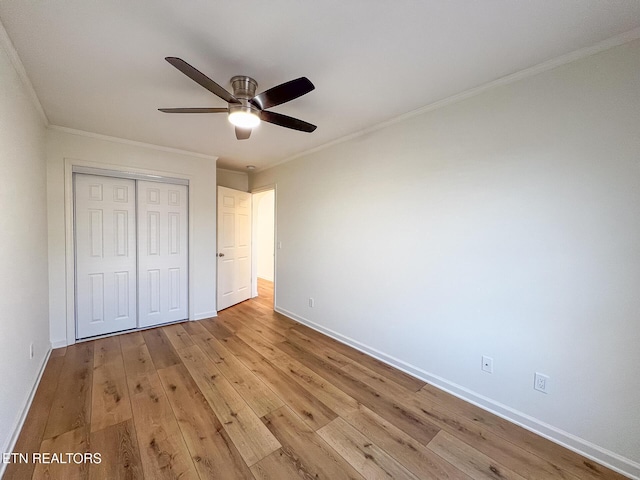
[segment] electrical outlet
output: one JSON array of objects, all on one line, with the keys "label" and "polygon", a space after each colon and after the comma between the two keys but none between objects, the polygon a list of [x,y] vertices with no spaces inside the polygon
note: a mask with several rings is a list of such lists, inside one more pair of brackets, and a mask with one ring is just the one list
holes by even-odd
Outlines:
[{"label": "electrical outlet", "polygon": [[482,370],[488,373],[493,373],[493,359],[494,358],[484,355],[482,357]]},{"label": "electrical outlet", "polygon": [[33,359],[34,357],[34,347],[33,343],[31,343],[29,349],[29,353],[30,357],[28,358]]},{"label": "electrical outlet", "polygon": [[549,385],[549,377],[543,374],[536,372],[534,378],[534,389],[543,393],[548,393]]},{"label": "electrical outlet", "polygon": [[309,298],[309,307],[313,308],[315,303],[315,302],[313,298]]},{"label": "electrical outlet", "polygon": [[282,249],[282,243],[283,242],[279,241],[277,243],[277,249]]}]

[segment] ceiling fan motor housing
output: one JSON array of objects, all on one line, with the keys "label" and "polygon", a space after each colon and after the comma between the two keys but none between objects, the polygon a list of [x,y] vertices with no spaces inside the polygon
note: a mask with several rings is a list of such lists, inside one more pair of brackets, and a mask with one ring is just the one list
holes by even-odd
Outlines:
[{"label": "ceiling fan motor housing", "polygon": [[231,83],[233,90],[235,98],[244,98],[248,100],[254,97],[258,85],[256,81],[250,77],[246,76],[235,76],[231,78]]},{"label": "ceiling fan motor housing", "polygon": [[231,84],[233,89],[234,95],[240,102],[239,104],[229,103],[229,113],[240,112],[252,113],[259,116],[260,110],[248,101],[255,96],[255,93],[258,86],[256,81],[250,77],[246,76],[234,76],[231,80]]}]

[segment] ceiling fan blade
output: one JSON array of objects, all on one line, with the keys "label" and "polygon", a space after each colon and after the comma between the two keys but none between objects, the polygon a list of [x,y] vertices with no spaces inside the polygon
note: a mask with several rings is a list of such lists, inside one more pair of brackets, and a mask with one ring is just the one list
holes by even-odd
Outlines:
[{"label": "ceiling fan blade", "polygon": [[259,94],[249,101],[261,109],[266,109],[292,100],[306,94],[315,89],[310,80],[305,77],[300,78],[278,85]]},{"label": "ceiling fan blade", "polygon": [[229,103],[240,103],[239,100],[230,93],[207,76],[180,58],[174,57],[167,57],[164,59],[184,74],[208,90]]},{"label": "ceiling fan blade", "polygon": [[246,129],[238,127],[235,127],[236,138],[239,140],[249,139],[251,133],[251,129]]},{"label": "ceiling fan blade", "polygon": [[263,121],[288,128],[309,133],[314,131],[317,127],[316,126],[301,120],[278,113],[266,111],[260,112],[260,117]]},{"label": "ceiling fan blade", "polygon": [[164,113],[228,113],[228,108],[219,108],[197,107],[192,108],[163,108],[157,109]]}]

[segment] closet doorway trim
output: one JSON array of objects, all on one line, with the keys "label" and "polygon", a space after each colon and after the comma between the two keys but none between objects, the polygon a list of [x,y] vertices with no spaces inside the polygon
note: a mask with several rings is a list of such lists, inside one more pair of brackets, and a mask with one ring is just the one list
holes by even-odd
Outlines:
[{"label": "closet doorway trim", "polygon": [[[64,165],[65,257],[65,277],[66,345],[76,344],[75,305],[75,267],[73,206],[74,202],[73,179],[73,172],[90,173],[104,175],[109,172],[111,177],[132,178],[125,175],[141,175],[143,180],[153,180],[166,183],[180,183],[189,186],[193,179],[192,175],[119,165],[115,165],[70,158],[64,158]],[[188,206],[188,242],[189,248],[188,275],[189,289],[188,296],[189,308],[189,320],[194,320],[194,273],[195,269],[194,262],[194,210],[193,202],[189,201]],[[55,349],[65,345],[54,345]],[[190,197],[192,192],[189,187]]]},{"label": "closet doorway trim", "polygon": [[162,175],[158,175],[145,173],[126,171],[117,171],[101,168],[89,167],[74,165],[71,172],[75,173],[86,174],[137,180],[152,181],[171,184],[184,185],[188,186],[189,182],[187,179],[181,178],[170,177]]}]

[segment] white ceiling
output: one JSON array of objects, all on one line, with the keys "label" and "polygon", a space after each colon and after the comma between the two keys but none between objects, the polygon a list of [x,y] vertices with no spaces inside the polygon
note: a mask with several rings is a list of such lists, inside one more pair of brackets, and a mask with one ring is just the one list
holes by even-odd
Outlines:
[{"label": "white ceiling", "polygon": [[[261,168],[436,101],[606,39],[640,26],[640,0],[316,0],[177,1],[173,0],[98,1],[76,0],[1,0],[0,18],[20,57],[51,124],[221,157],[217,165],[240,170],[249,163]],[[224,114],[196,115],[166,115],[155,110],[160,107],[227,106],[223,101],[208,92],[164,61],[165,56],[179,56],[228,89],[231,76],[242,74],[257,79],[260,91],[300,76],[306,76],[316,85],[316,91],[272,110],[319,125],[314,134],[303,133],[262,123],[247,141],[238,141]]]}]

